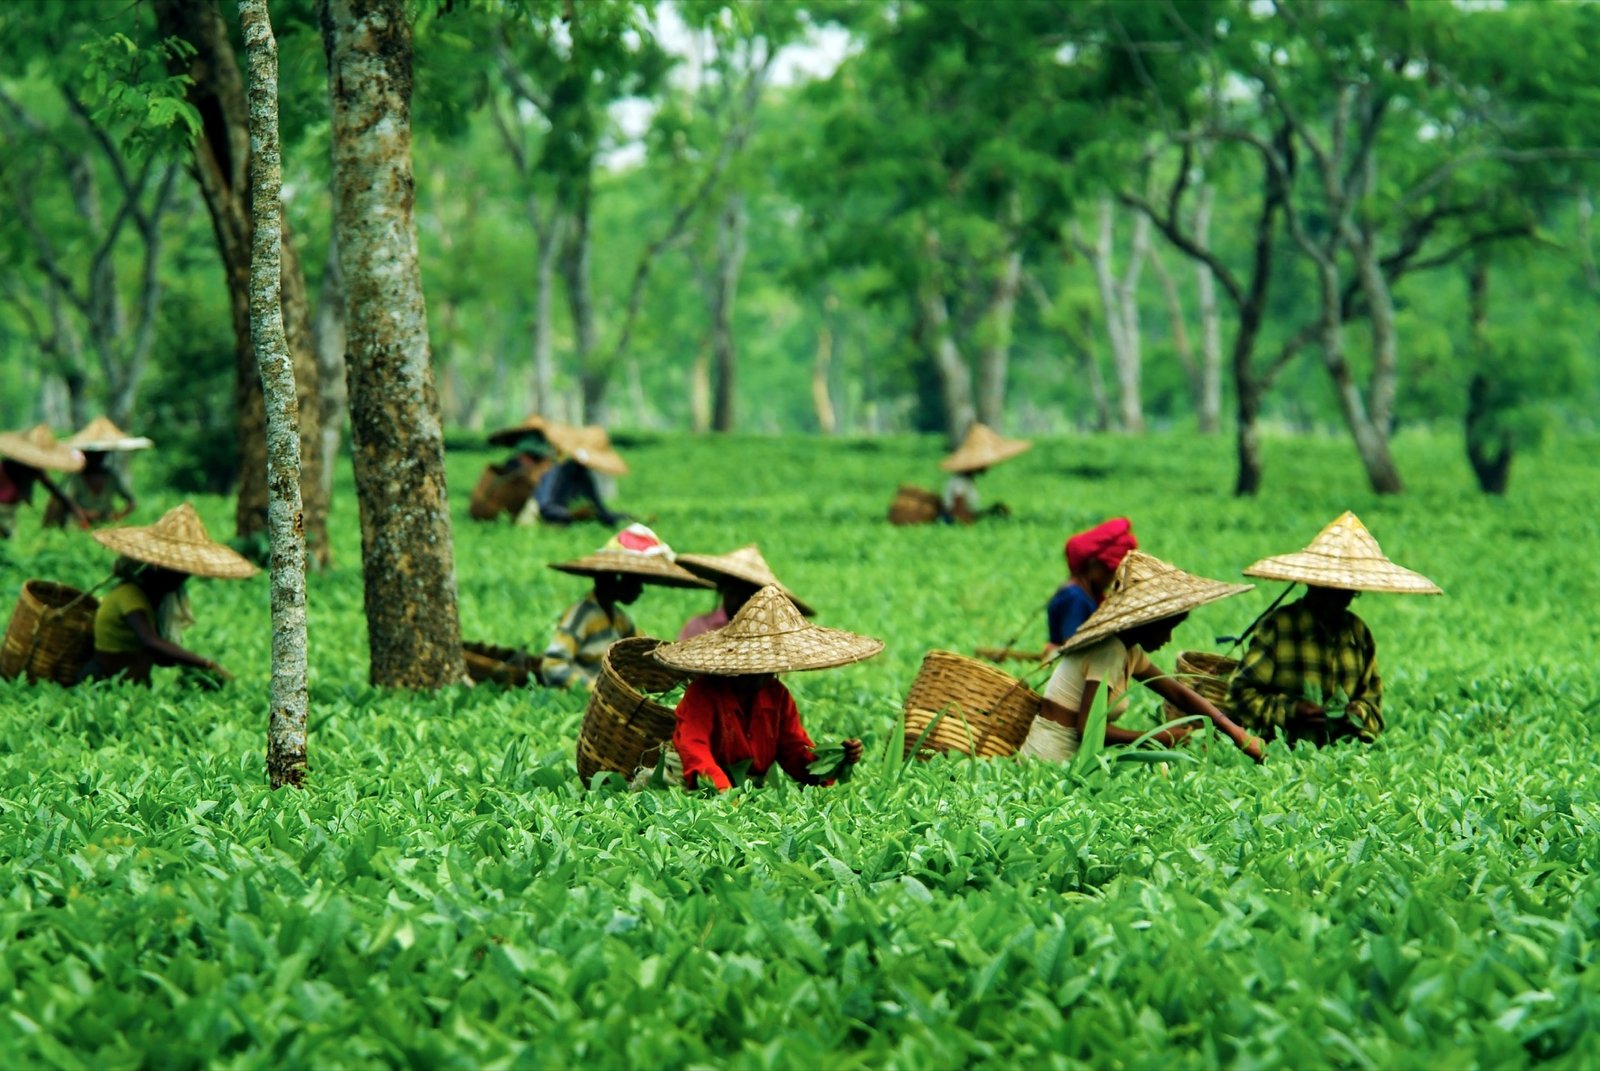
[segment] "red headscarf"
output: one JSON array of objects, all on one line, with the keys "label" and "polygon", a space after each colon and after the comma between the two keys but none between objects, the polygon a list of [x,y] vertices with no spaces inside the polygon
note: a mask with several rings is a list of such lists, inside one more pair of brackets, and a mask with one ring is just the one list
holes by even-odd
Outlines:
[{"label": "red headscarf", "polygon": [[1076,575],[1088,561],[1097,560],[1109,570],[1115,571],[1129,550],[1138,548],[1137,541],[1131,530],[1131,522],[1126,518],[1114,518],[1088,530],[1073,535],[1066,542],[1064,550],[1070,572]]}]

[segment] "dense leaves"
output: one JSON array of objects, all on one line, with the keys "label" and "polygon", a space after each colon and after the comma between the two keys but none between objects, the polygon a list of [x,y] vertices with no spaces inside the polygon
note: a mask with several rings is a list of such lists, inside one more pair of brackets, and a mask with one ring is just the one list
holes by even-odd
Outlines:
[{"label": "dense leaves", "polygon": [[[1013,504],[1013,518],[967,529],[891,529],[879,520],[895,482],[931,479],[939,445],[930,438],[828,444],[738,438],[714,455],[692,441],[635,442],[618,506],[648,513],[676,548],[719,551],[758,538],[783,578],[821,608],[821,622],[884,636],[886,654],[859,667],[788,678],[819,742],[862,734],[868,755],[848,785],[804,791],[783,778],[724,797],[579,789],[571,764],[582,696],[482,688],[415,697],[366,689],[358,574],[349,567],[311,578],[312,770],[308,791],[268,793],[260,772],[268,631],[265,580],[201,585],[192,644],[241,672],[229,691],[0,687],[0,979],[8,994],[0,1066],[426,1065],[1055,1066],[1581,1066],[1596,1061],[1599,805],[1592,784],[1596,575],[1572,556],[1600,536],[1587,494],[1597,477],[1593,442],[1564,440],[1527,459],[1529,477],[1509,501],[1475,497],[1456,443],[1401,435],[1396,450],[1418,477],[1404,502],[1350,493],[1356,465],[1336,443],[1266,443],[1288,486],[1248,505],[1215,491],[1230,463],[1225,444],[1161,437],[1152,445],[1053,440],[984,478],[986,492]],[[1393,557],[1441,581],[1444,599],[1363,598],[1357,605],[1381,643],[1390,729],[1377,745],[1292,754],[1275,744],[1259,769],[1221,740],[1186,749],[1198,762],[1084,771],[1000,761],[897,764],[896,711],[925,649],[994,643],[1013,634],[1059,582],[1064,532],[1119,511],[1133,515],[1143,546],[1196,571],[1230,577],[1255,556],[1294,548],[1345,506],[1363,515]],[[542,565],[600,542],[599,530],[522,530],[460,524],[462,614],[469,636],[536,645],[581,582]],[[25,519],[0,591],[8,605],[26,573],[92,584],[110,557],[75,533],[39,532]],[[1266,589],[1196,613],[1157,662],[1246,623],[1276,592]],[[704,607],[706,593],[648,590],[634,611],[658,635]],[[454,455],[451,485],[465,488],[487,454]],[[1154,699],[1144,697],[1127,721],[1154,725]]]}]

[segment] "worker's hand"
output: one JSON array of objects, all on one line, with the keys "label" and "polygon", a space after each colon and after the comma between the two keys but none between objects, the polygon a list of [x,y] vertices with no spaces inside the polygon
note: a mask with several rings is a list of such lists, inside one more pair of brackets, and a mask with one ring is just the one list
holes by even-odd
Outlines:
[{"label": "worker's hand", "polygon": [[851,738],[842,741],[843,757],[843,763],[852,765],[857,763],[862,759],[863,747],[861,740],[857,738]]},{"label": "worker's hand", "polygon": [[1171,747],[1183,743],[1193,730],[1193,725],[1182,725],[1172,729],[1164,730],[1156,735],[1156,739],[1165,746]]},{"label": "worker's hand", "polygon": [[1296,724],[1296,728],[1303,730],[1320,730],[1326,727],[1326,711],[1324,707],[1309,700],[1300,700],[1293,709]]}]

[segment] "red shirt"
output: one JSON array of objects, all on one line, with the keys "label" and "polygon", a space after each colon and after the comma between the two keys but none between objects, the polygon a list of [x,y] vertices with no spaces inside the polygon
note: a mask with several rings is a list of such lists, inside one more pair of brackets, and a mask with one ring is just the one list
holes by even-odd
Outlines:
[{"label": "red shirt", "polygon": [[694,787],[697,775],[709,778],[720,791],[732,787],[726,769],[747,759],[753,774],[765,774],[775,760],[794,780],[808,784],[820,783],[806,768],[815,758],[813,743],[801,723],[791,694],[775,677],[755,683],[748,678],[705,676],[690,683],[675,711],[677,721],[673,742],[683,766],[685,784]]}]

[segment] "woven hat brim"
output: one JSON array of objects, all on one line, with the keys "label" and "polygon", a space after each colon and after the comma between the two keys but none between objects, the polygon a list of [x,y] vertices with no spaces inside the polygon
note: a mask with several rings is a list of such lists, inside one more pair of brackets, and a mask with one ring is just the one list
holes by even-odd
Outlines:
[{"label": "woven hat brim", "polygon": [[1016,456],[1032,448],[1032,442],[1020,440],[1002,440],[999,444],[978,449],[960,448],[940,463],[940,469],[954,473],[968,472],[987,468]]},{"label": "woven hat brim", "polygon": [[69,440],[68,444],[84,452],[130,452],[152,448],[154,444],[151,439],[144,437],[126,437],[119,439],[112,439],[83,441]]},{"label": "woven hat brim", "polygon": [[553,421],[537,420],[539,421],[528,421],[513,427],[502,428],[490,434],[485,441],[491,444],[501,446],[513,445],[527,435],[542,434],[549,440],[551,436],[551,430],[558,425]]},{"label": "woven hat brim", "polygon": [[680,643],[664,644],[654,651],[653,657],[663,665],[686,672],[727,676],[792,672],[840,667],[862,661],[881,652],[885,644],[880,640],[841,630],[814,625],[796,631],[761,636],[729,635],[726,628],[712,631]]},{"label": "woven hat brim", "polygon": [[592,444],[581,428],[565,425],[552,424],[546,430],[546,437],[558,450],[590,470],[613,476],[627,476],[630,471],[625,461],[610,446],[598,447]]},{"label": "woven hat brim", "polygon": [[202,544],[170,539],[140,526],[96,530],[91,533],[94,539],[109,549],[134,560],[200,577],[223,579],[243,579],[254,575],[261,570],[241,555],[224,545],[212,542]]},{"label": "woven hat brim", "polygon": [[86,460],[79,450],[61,444],[53,448],[42,448],[18,433],[0,433],[0,457],[9,458],[34,468],[68,473],[82,471]]},{"label": "woven hat brim", "polygon": [[1204,605],[1252,590],[1253,585],[1231,583],[1190,576],[1186,581],[1152,597],[1148,591],[1142,593],[1136,588],[1126,593],[1113,593],[1059,649],[1063,653],[1081,649],[1122,631],[1184,613]]},{"label": "woven hat brim", "polygon": [[1302,551],[1263,559],[1243,570],[1244,575],[1263,579],[1303,583],[1308,585],[1379,593],[1443,595],[1442,589],[1427,577],[1386,560],[1336,560],[1324,555]]},{"label": "woven hat brim", "polygon": [[762,575],[757,570],[745,567],[720,556],[712,555],[679,554],[675,563],[696,574],[714,582],[719,578],[726,577],[750,584],[758,589],[770,584],[778,587],[805,616],[814,616],[815,610],[778,581],[770,572]]},{"label": "woven hat brim", "polygon": [[663,557],[611,551],[601,551],[571,561],[549,564],[549,568],[574,575],[591,577],[614,574],[636,576],[645,582],[661,586],[691,588],[713,588],[713,584],[677,566]]}]

